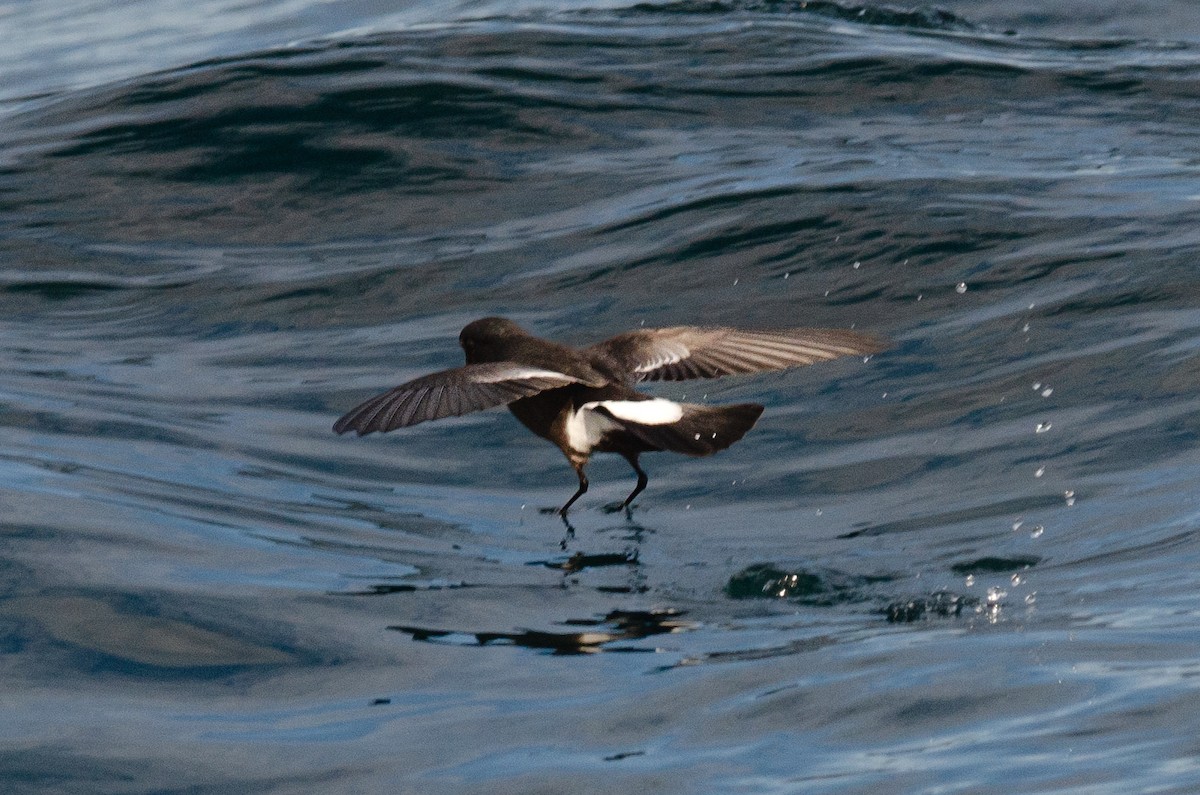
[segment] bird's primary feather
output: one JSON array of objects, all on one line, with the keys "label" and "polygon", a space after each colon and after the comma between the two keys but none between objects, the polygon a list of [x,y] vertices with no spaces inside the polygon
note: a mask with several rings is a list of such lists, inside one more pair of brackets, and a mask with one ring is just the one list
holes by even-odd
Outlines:
[{"label": "bird's primary feather", "polygon": [[643,329],[618,335],[587,349],[615,361],[637,381],[674,380],[721,377],[727,375],[775,370],[807,365],[849,355],[864,355],[882,351],[887,345],[877,338],[854,331],[835,329],[791,329],[776,331],[744,331],[735,329],[681,326],[655,329]]},{"label": "bird's primary feather", "polygon": [[361,436],[375,431],[384,432],[450,416],[456,416],[505,404],[546,390],[581,382],[578,378],[553,371],[512,362],[491,362],[468,365],[427,375],[398,386],[359,405],[338,420],[333,429],[339,434],[352,430]]}]

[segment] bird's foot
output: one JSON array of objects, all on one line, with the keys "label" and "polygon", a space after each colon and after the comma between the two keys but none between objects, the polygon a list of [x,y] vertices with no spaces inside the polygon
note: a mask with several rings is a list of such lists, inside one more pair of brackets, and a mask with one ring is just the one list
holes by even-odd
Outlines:
[{"label": "bird's foot", "polygon": [[543,507],[538,509],[539,513],[543,515],[554,515],[559,516],[566,524],[570,524],[567,520],[568,512],[566,508],[562,507],[555,508],[553,507]]},{"label": "bird's foot", "polygon": [[602,507],[603,511],[608,514],[624,513],[627,520],[632,520],[632,511],[631,504],[627,502],[613,502]]}]

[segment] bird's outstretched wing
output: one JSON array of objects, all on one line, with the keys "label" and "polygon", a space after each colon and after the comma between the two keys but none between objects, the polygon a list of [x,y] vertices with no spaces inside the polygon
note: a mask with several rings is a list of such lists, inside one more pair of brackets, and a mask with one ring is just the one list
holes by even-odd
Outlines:
[{"label": "bird's outstretched wing", "polygon": [[746,331],[730,328],[679,327],[643,329],[619,335],[592,346],[590,350],[614,360],[637,381],[682,380],[775,370],[811,364],[844,356],[876,353],[889,347],[883,339],[849,330],[835,329],[800,328],[771,331]]},{"label": "bird's outstretched wing", "polygon": [[352,430],[361,436],[376,431],[385,432],[427,421],[487,409],[530,396],[542,391],[583,382],[578,378],[554,371],[511,362],[493,362],[472,364],[423,376],[396,387],[361,404],[340,418],[332,428],[339,434]]}]

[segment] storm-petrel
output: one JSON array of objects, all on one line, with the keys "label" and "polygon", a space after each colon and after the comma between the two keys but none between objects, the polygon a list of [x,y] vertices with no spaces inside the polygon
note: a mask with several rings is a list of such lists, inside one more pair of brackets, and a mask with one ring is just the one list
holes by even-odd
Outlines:
[{"label": "storm-petrel", "polygon": [[712,454],[734,444],[755,424],[765,407],[753,403],[719,406],[680,403],[639,393],[632,386],[641,381],[691,379],[785,369],[849,355],[868,355],[887,347],[882,339],[849,330],[802,328],[762,331],[686,326],[635,330],[580,350],[536,337],[506,318],[490,317],[470,322],[458,336],[468,364],[417,378],[364,402],[339,419],[333,428],[338,434],[352,430],[361,436],[504,405],[530,430],[558,446],[578,474],[579,488],[557,512],[564,517],[573,503],[589,489],[584,467],[594,451],[622,454],[637,474],[637,485],[620,506],[626,508],[649,482],[637,459],[645,451],[670,451],[698,457]]}]

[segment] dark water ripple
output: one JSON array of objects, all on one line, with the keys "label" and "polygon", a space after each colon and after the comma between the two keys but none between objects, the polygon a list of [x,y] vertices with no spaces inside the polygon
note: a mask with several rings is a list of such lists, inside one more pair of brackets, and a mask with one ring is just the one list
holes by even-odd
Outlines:
[{"label": "dark water ripple", "polygon": [[[383,24],[277,49],[244,50],[92,87],[29,94],[0,108],[0,424],[0,664],[8,678],[0,778],[17,791],[330,791],[497,792],[576,791],[1188,791],[1200,785],[1194,742],[1197,628],[1200,285],[1195,273],[1200,55],[1195,43],[1096,34],[1065,37],[978,21],[963,10],[798,2],[695,2],[494,14],[430,25]],[[894,339],[888,353],[787,374],[663,387],[657,393],[691,400],[764,402],[768,412],[742,444],[710,460],[648,459],[651,483],[630,519],[600,509],[629,486],[623,464],[597,461],[572,533],[537,509],[562,502],[573,479],[556,452],[501,414],[482,414],[362,441],[333,436],[332,419],[372,391],[460,360],[454,337],[467,320],[502,312],[544,333],[580,343],[643,324],[854,325]]]}]

